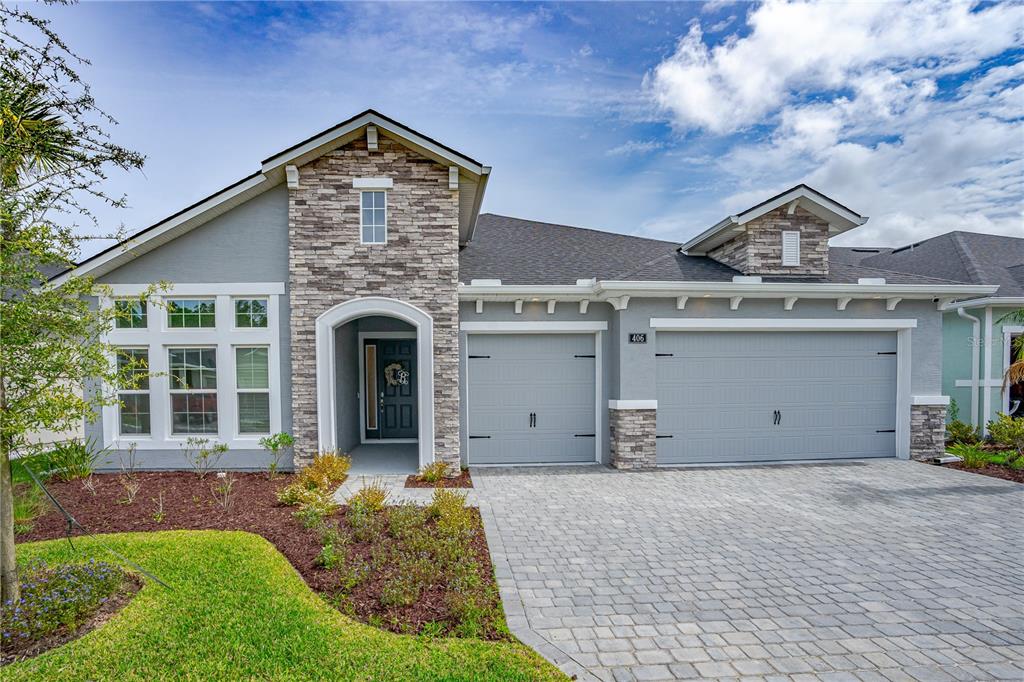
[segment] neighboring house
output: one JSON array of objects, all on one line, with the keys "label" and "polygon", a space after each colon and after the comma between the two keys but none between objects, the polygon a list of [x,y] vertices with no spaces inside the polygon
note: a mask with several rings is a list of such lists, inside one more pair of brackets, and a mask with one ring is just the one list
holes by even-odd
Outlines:
[{"label": "neighboring house", "polygon": [[988,422],[1000,412],[1024,417],[1024,386],[1018,385],[1003,390],[1003,376],[1010,362],[1012,340],[1024,333],[1024,326],[1008,321],[1004,324],[999,320],[1012,311],[1024,308],[1024,238],[956,231],[896,249],[855,248],[834,250],[844,262],[905,272],[938,276],[968,283],[994,285],[999,289],[992,295],[971,300],[947,303],[943,320],[943,393],[955,399],[961,420],[986,428]]},{"label": "neighboring house", "polygon": [[231,446],[231,466],[262,466],[259,435],[284,430],[295,434],[298,467],[323,449],[355,450],[363,461],[405,447],[419,466],[437,459],[456,465],[607,463],[620,468],[697,463],[925,456],[942,452],[946,401],[942,387],[942,301],[992,294],[995,288],[835,261],[827,241],[868,219],[803,184],[729,218],[682,244],[478,213],[491,168],[371,110],[367,111],[265,160],[257,172],[82,263],[54,281],[86,272],[112,287],[116,306],[154,281],[171,281],[173,289],[112,332],[111,341],[147,359],[155,376],[87,428],[113,448],[135,442],[143,467],[181,466],[180,445],[189,436],[217,438]]}]

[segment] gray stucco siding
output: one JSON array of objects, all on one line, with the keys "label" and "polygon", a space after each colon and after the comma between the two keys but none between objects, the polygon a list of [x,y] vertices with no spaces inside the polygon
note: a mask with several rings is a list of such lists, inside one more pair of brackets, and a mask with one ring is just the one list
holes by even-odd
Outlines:
[{"label": "gray stucco siding", "polygon": [[[160,282],[175,284],[195,284],[284,282],[286,293],[278,297],[279,313],[278,343],[280,362],[280,396],[281,431],[292,432],[290,305],[287,293],[288,273],[288,199],[286,187],[282,184],[234,208],[181,236],[143,255],[96,279],[103,284],[149,284]],[[175,469],[188,467],[178,446],[162,449],[138,449],[135,454],[139,469]],[[270,458],[262,449],[239,449],[231,449],[220,462],[223,469],[252,470],[265,468]],[[103,443],[103,417],[98,414],[96,420],[85,423],[85,436]],[[111,451],[104,456],[100,466],[105,470],[118,470],[124,452]],[[292,468],[290,459],[282,464],[284,468]],[[234,415],[222,415],[221,419],[235,419]]]}]

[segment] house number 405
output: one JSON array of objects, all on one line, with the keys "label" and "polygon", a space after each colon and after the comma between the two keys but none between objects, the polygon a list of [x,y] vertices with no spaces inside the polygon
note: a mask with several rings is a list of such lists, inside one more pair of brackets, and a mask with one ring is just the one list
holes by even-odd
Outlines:
[{"label": "house number 405", "polygon": [[628,341],[632,344],[647,344],[647,333],[630,333]]}]

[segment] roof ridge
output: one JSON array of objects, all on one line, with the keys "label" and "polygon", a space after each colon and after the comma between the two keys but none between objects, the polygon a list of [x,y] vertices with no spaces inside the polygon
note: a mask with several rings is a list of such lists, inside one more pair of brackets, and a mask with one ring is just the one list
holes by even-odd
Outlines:
[{"label": "roof ridge", "polygon": [[975,281],[982,282],[984,278],[982,277],[981,268],[975,260],[973,253],[968,247],[965,240],[962,237],[960,231],[953,231],[951,236],[959,258],[964,265],[970,277]]},{"label": "roof ridge", "polygon": [[934,277],[917,273],[909,272],[905,272],[888,268],[881,268],[869,265],[855,264],[847,264],[843,263],[839,265],[875,271],[881,273],[890,273],[903,276],[921,278],[933,281],[937,283],[945,283],[954,282],[958,283],[971,284],[971,282],[960,282],[954,279]]},{"label": "roof ridge", "polygon": [[487,215],[499,218],[503,218],[523,222],[582,231],[624,238],[669,245],[675,248],[678,247],[678,242],[634,235],[620,232],[615,232],[560,223],[554,223],[543,221],[517,217],[493,212],[480,213],[481,216]]}]

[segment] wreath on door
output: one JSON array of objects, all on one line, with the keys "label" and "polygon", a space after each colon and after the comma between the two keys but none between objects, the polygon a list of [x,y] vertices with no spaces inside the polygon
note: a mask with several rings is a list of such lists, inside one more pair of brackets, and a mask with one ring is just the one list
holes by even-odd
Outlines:
[{"label": "wreath on door", "polygon": [[403,364],[399,362],[395,362],[386,366],[384,370],[384,374],[386,382],[390,386],[408,385],[410,377],[410,372],[404,368]]}]

